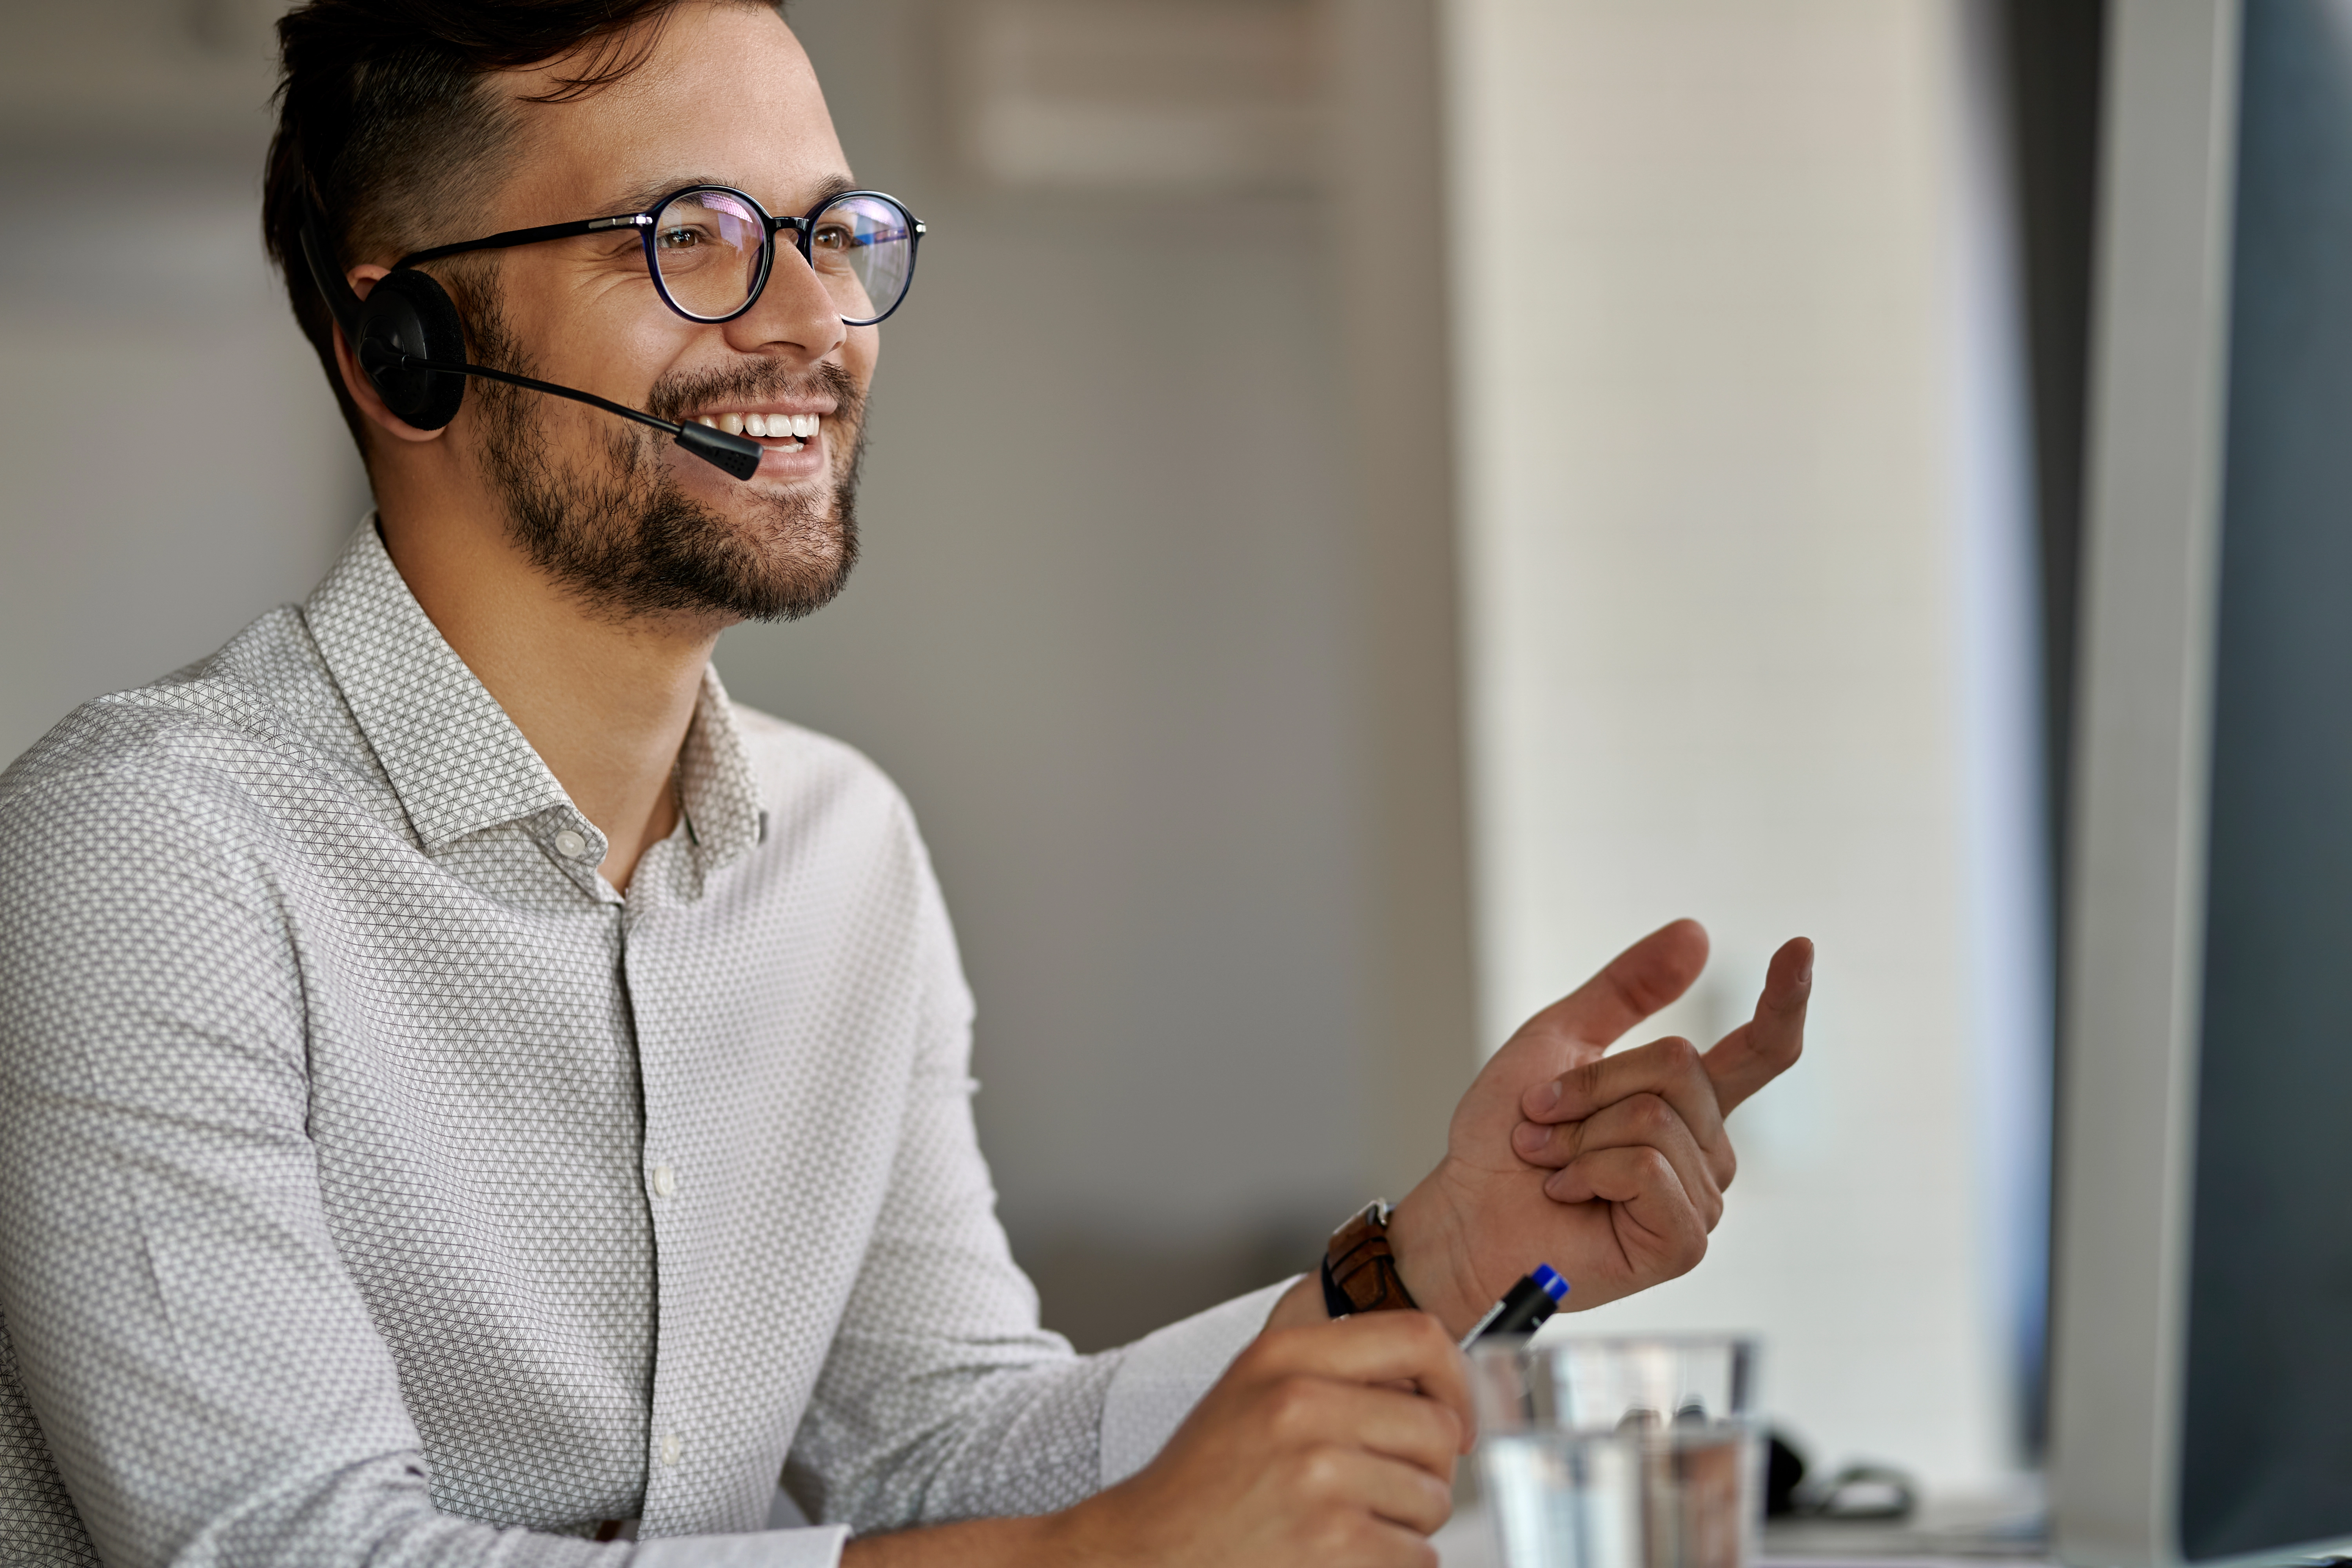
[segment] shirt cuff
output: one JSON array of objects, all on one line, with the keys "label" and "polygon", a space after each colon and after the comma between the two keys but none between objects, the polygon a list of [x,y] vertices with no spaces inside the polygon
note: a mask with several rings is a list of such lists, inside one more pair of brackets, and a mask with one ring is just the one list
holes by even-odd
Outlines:
[{"label": "shirt cuff", "polygon": [[1127,1348],[1105,1395],[1100,1431],[1101,1485],[1108,1488],[1136,1473],[1154,1458],[1182,1420],[1249,1342],[1261,1332],[1279,1299],[1296,1281],[1296,1277],[1160,1329]]},{"label": "shirt cuff", "polygon": [[850,1531],[844,1525],[729,1535],[703,1535],[655,1540],[639,1544],[628,1561],[632,1568],[836,1568]]}]

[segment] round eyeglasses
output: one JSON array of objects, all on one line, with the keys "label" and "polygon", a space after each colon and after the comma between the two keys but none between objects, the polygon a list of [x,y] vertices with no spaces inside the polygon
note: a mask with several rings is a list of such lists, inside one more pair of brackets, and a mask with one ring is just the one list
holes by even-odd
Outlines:
[{"label": "round eyeglasses", "polygon": [[403,268],[449,256],[623,229],[635,230],[657,290],[670,310],[696,322],[719,323],[742,316],[759,300],[773,268],[776,235],[793,230],[794,248],[824,285],[846,325],[872,325],[892,315],[908,292],[925,226],[895,198],[878,192],[851,191],[829,197],[803,217],[772,216],[751,195],[730,187],[698,184],[669,194],[640,212],[509,231],[415,252],[396,264]]}]

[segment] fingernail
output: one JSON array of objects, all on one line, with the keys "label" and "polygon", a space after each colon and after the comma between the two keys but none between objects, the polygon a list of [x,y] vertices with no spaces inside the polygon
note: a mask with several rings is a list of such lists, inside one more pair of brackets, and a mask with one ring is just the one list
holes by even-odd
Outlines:
[{"label": "fingernail", "polygon": [[1557,1109],[1562,1098],[1561,1085],[1556,1079],[1541,1085],[1534,1093],[1536,1113],[1540,1114],[1548,1113]]},{"label": "fingernail", "polygon": [[1810,986],[1813,976],[1814,954],[1809,951],[1801,965],[1797,976],[1796,982],[1799,986]]},{"label": "fingernail", "polygon": [[1513,1129],[1512,1141],[1515,1150],[1524,1156],[1531,1157],[1542,1152],[1547,1142],[1546,1129],[1537,1124],[1523,1121]]}]

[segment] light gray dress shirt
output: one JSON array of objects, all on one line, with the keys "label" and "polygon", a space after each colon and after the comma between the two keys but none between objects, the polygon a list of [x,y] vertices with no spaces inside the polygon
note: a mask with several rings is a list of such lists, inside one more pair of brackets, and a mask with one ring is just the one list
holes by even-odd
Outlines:
[{"label": "light gray dress shirt", "polygon": [[[267,615],[212,658],[161,682],[84,706],[0,776],[0,1563],[284,1565],[832,1563],[845,1532],[1062,1507],[1140,1467],[1265,1320],[1279,1285],[1108,1354],[1082,1358],[1038,1325],[1035,1296],[1007,1251],[969,1110],[970,1001],[934,875],[904,801],[871,763],[844,745],[733,705],[709,677],[678,767],[683,823],[644,858],[625,899],[598,875],[606,843],[420,609],[369,526],[307,603]],[[814,1527],[763,1532],[779,1481]],[[643,1543],[586,1540],[599,1521],[635,1516]]]}]

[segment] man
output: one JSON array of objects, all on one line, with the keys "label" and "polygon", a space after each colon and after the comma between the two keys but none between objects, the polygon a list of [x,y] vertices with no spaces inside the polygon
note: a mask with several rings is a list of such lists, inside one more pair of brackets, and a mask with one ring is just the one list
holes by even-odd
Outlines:
[{"label": "man", "polygon": [[[809,65],[774,8],[745,0],[315,0],[286,19],[282,115],[268,175],[267,236],[366,458],[380,507],[319,590],[176,677],[85,707],[0,777],[0,1560],[111,1563],[1425,1563],[1470,1427],[1457,1336],[1521,1273],[1549,1260],[1591,1306],[1694,1266],[1734,1169],[1722,1116],[1798,1057],[1812,958],[1801,940],[1777,954],[1755,1019],[1703,1057],[1682,1040],[1601,1054],[1698,973],[1706,939],[1687,921],[1653,935],[1513,1037],[1455,1109],[1445,1162],[1400,1204],[1343,1226],[1325,1268],[1090,1359],[1045,1332],[1003,1240],[968,1110],[969,1005],[941,901],[903,802],[846,748],[730,704],[707,661],[726,625],[822,605],[854,559],[853,492],[879,331],[911,271],[918,228],[889,197],[856,195]],[[741,481],[612,409],[663,421],[757,443]],[[606,399],[607,409],[428,366],[459,361]],[[815,1527],[762,1532],[778,1480]]]}]

